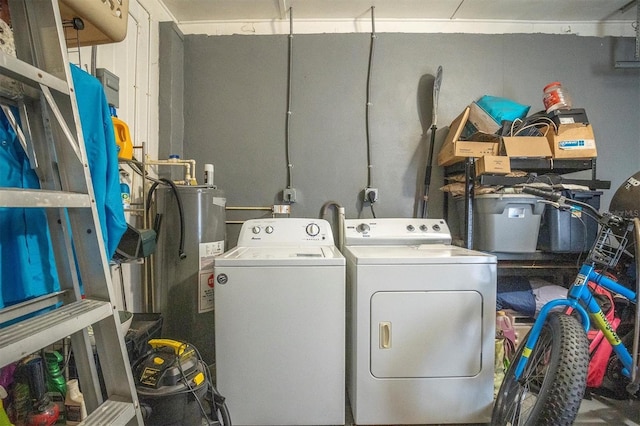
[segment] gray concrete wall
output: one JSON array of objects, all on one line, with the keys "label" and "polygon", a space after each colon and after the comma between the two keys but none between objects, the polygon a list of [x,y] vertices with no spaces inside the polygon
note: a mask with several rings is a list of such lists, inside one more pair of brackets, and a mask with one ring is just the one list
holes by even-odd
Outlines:
[{"label": "gray concrete wall", "polygon": [[[438,109],[436,156],[450,122],[471,102],[486,94],[506,97],[531,106],[531,112],[542,110],[542,88],[549,82],[560,80],[573,94],[574,106],[585,108],[595,131],[598,147],[598,179],[611,180],[613,189],[640,168],[639,106],[640,94],[638,71],[614,69],[615,59],[633,59],[634,39],[623,39],[551,35],[401,34],[377,34],[371,84],[370,133],[372,185],[380,190],[380,199],[374,206],[376,217],[408,217],[416,215],[425,169],[429,137],[431,92],[429,83],[439,64],[445,68]],[[189,35],[184,37],[184,157],[198,160],[198,180],[202,180],[203,163],[214,163],[217,186],[225,191],[229,206],[267,206],[281,202],[281,191],[288,185],[285,152],[285,125],[287,98],[287,36],[215,36]],[[315,35],[294,35],[290,147],[293,185],[297,190],[299,201],[292,206],[292,217],[318,217],[324,203],[332,199],[345,207],[347,217],[372,217],[371,209],[361,207],[360,193],[367,184],[367,145],[365,121],[366,81],[370,34],[323,34]],[[429,217],[442,217],[443,197],[438,188],[443,184],[442,169],[435,166],[429,208]],[[163,106],[161,101],[161,120],[180,111],[180,105]],[[161,90],[175,93],[180,81],[163,79]],[[228,227],[229,246],[233,246],[239,226]],[[180,144],[179,133],[172,128],[170,145]],[[613,190],[606,191],[601,204],[608,206]],[[589,177],[590,173],[579,173],[578,177]],[[228,219],[257,216],[253,214]]]},{"label": "gray concrete wall", "polygon": [[[160,89],[159,96],[159,106],[160,110],[158,158],[166,159],[172,154],[183,155],[184,127],[184,74],[185,70],[184,63],[184,37],[174,22],[160,22],[159,42],[160,55],[159,80]],[[161,167],[157,169],[160,176],[172,179],[181,179],[181,171],[175,168]]]}]

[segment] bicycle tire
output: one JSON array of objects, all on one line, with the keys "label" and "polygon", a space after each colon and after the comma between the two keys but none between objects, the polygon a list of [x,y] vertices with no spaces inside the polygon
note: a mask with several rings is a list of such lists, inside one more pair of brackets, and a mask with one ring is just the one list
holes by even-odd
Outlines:
[{"label": "bicycle tire", "polygon": [[554,312],[549,315],[545,323],[520,380],[515,381],[515,368],[524,348],[524,342],[519,348],[502,382],[492,414],[492,425],[501,426],[509,425],[540,426],[545,425],[552,426],[572,425],[577,415],[586,387],[586,382],[589,360],[588,342],[586,334],[578,320],[565,314]]}]

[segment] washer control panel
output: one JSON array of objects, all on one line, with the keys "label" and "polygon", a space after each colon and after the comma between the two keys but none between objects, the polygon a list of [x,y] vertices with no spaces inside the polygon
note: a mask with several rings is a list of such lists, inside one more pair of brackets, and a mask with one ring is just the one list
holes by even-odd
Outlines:
[{"label": "washer control panel", "polygon": [[350,245],[397,245],[420,244],[451,244],[451,234],[446,222],[442,219],[388,218],[380,219],[345,219],[345,244]]},{"label": "washer control panel", "polygon": [[255,219],[247,220],[243,225],[240,232],[238,240],[238,246],[283,245],[334,245],[334,239],[330,225],[326,220],[320,219],[284,218],[270,218],[266,219]]}]

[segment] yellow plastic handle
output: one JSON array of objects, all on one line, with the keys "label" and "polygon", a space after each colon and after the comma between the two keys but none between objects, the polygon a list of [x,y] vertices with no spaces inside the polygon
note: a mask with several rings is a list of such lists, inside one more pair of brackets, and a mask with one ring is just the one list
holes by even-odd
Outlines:
[{"label": "yellow plastic handle", "polygon": [[152,348],[165,347],[169,347],[173,349],[175,354],[179,356],[183,354],[188,347],[187,343],[174,340],[170,339],[152,339],[147,342]]},{"label": "yellow plastic handle", "polygon": [[114,134],[116,143],[119,148],[118,157],[124,159],[132,159],[133,153],[133,142],[130,133],[128,125],[123,121],[116,117],[112,117],[112,121],[114,126]]}]

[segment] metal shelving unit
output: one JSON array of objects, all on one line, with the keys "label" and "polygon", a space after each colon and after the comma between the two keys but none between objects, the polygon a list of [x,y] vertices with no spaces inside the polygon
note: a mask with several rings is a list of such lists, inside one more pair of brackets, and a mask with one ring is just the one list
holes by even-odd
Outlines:
[{"label": "metal shelving unit", "polygon": [[[124,210],[133,216],[142,218],[135,221],[135,226],[148,229],[150,225],[150,221],[148,209],[147,198],[150,187],[147,176],[149,175],[149,166],[147,163],[147,155],[146,146],[143,141],[140,145],[133,145],[133,152],[140,152],[142,160],[137,160],[138,171],[143,174],[139,177],[141,182],[139,186],[141,192],[140,196],[134,198],[132,193],[131,207]],[[134,260],[142,264],[141,272],[143,307],[145,312],[152,312],[152,301],[151,290],[153,278],[152,270],[149,257]],[[131,160],[123,159],[119,159],[119,165],[126,165],[131,171],[133,177],[137,175]],[[131,178],[131,190],[137,189],[136,179]],[[120,273],[122,273],[121,265],[119,265]],[[133,201],[139,197],[140,201]],[[122,275],[119,276],[122,282]]]},{"label": "metal shelving unit", "polygon": [[[534,158],[511,158],[510,162],[512,170],[521,170],[540,175],[549,175],[548,180],[555,184],[561,183],[583,185],[593,189],[610,189],[611,182],[596,179],[596,159],[556,159]],[[465,161],[451,165],[445,168],[445,176],[464,173],[465,179],[465,208],[463,232],[463,238],[466,248],[473,248],[473,196],[476,182],[482,185],[510,186],[530,182],[531,176],[519,177],[510,177],[498,175],[483,175],[476,178],[475,173],[475,158],[469,157]],[[560,176],[565,174],[591,170],[591,179],[573,179]]]},{"label": "metal shelving unit", "polygon": [[[6,365],[70,335],[77,367],[89,417],[80,424],[92,425],[103,424],[131,425],[143,422],[117,311],[114,306],[114,293],[95,201],[70,70],[58,0],[25,1],[11,0],[9,4],[13,26],[17,58],[0,52],[0,75],[17,82],[12,90],[1,89],[0,101],[40,181],[40,190],[18,190],[11,188],[0,188],[0,207],[23,208],[39,207],[46,210],[61,291],[0,310],[0,323],[12,320],[18,322],[0,329],[0,366]],[[89,325],[93,328],[96,348],[104,378],[107,400],[103,397],[88,329]],[[16,107],[20,116],[18,121],[9,107]],[[50,309],[41,315],[36,312],[45,307]],[[27,314],[32,315],[27,319],[21,319]]]}]

